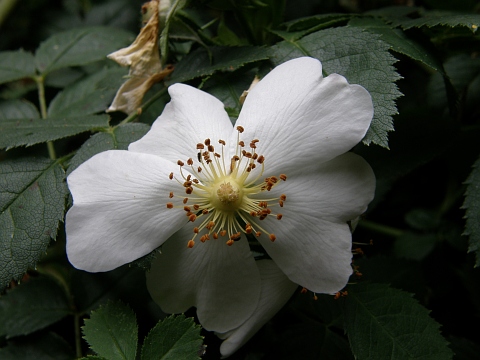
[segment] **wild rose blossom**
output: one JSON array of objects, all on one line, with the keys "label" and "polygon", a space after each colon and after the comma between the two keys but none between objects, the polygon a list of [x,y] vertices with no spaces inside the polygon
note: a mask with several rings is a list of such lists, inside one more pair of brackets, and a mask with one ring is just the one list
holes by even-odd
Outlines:
[{"label": "wild rose blossom", "polygon": [[[348,84],[344,77],[335,73],[323,78],[321,62],[307,57],[289,61],[275,68],[250,91],[235,126],[231,122],[221,102],[207,93],[183,84],[169,86],[171,101],[146,135],[130,145],[128,151],[107,151],[96,155],[77,168],[67,179],[74,202],[66,217],[67,251],[70,262],[77,268],[93,272],[110,270],[143,256],[162,245],[161,251],[147,276],[149,291],[165,312],[180,313],[195,305],[199,320],[206,329],[214,331],[227,340],[222,344],[222,354],[227,356],[235,351],[286,302],[298,284],[316,293],[335,293],[345,286],[351,273],[351,234],[347,222],[362,214],[373,197],[375,181],[371,168],[362,158],[348,151],[363,138],[374,114],[370,94],[361,86]],[[257,240],[272,260],[255,261],[246,234]]]}]

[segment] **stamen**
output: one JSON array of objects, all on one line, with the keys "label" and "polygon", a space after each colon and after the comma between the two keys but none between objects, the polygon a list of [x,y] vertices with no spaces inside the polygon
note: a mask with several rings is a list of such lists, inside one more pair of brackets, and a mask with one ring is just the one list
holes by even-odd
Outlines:
[{"label": "stamen", "polygon": [[[194,167],[194,157],[185,161],[189,169],[183,168],[185,162],[178,160],[180,177],[174,177],[173,173],[168,174],[170,179],[175,179],[179,185],[183,186],[188,197],[183,198],[183,206],[174,206],[174,203],[166,203],[169,209],[183,207],[184,213],[190,223],[200,218],[193,230],[195,236],[186,244],[189,248],[193,247],[198,235],[201,242],[205,242],[211,238],[227,237],[226,245],[232,246],[234,242],[241,241],[241,233],[252,234],[258,237],[265,233],[271,242],[276,242],[276,235],[259,225],[270,215],[280,221],[284,215],[273,210],[277,202],[280,207],[284,206],[286,195],[267,198],[259,195],[263,192],[270,191],[279,184],[281,180],[286,181],[286,174],[264,178],[266,160],[264,156],[257,153],[259,139],[254,139],[248,142],[250,151],[246,150],[245,141],[239,137],[244,131],[243,126],[237,126],[237,136],[235,152],[230,157],[230,167],[226,166],[229,158],[224,156],[224,149],[229,149],[225,140],[221,139],[217,141],[223,148],[217,153],[209,138],[198,144],[192,154],[197,154],[197,158],[201,166]],[[174,198],[173,191],[169,193],[169,198]],[[190,199],[190,205],[187,204]]]}]

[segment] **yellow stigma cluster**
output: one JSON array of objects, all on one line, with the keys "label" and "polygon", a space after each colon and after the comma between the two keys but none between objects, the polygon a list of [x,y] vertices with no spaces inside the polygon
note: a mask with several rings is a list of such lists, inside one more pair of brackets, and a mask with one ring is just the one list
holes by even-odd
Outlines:
[{"label": "yellow stigma cluster", "polygon": [[[262,179],[265,167],[265,157],[256,153],[258,139],[251,140],[248,152],[244,142],[240,139],[240,135],[244,130],[241,126],[237,126],[238,135],[235,154],[226,165],[224,157],[224,148],[227,143],[223,140],[217,140],[221,147],[221,153],[216,152],[209,138],[196,145],[198,165],[191,157],[185,163],[179,159],[177,163],[180,167],[181,180],[171,173],[168,178],[177,180],[185,189],[186,198],[182,196],[182,204],[167,203],[167,209],[183,208],[188,220],[199,225],[194,227],[192,237],[187,244],[189,248],[193,247],[197,237],[203,242],[221,237],[226,237],[226,244],[230,246],[241,237],[241,233],[252,234],[258,237],[265,233],[273,243],[277,237],[272,233],[265,230],[259,223],[269,216],[273,216],[280,220],[283,214],[271,212],[274,206],[283,207],[287,197],[284,193],[278,198],[256,199],[256,195],[265,191],[269,191],[278,184],[280,180],[286,181],[286,175],[273,176]],[[182,168],[188,165],[190,174],[185,176]],[[255,177],[252,172],[256,167],[262,167]],[[170,192],[169,198],[178,197]]]}]

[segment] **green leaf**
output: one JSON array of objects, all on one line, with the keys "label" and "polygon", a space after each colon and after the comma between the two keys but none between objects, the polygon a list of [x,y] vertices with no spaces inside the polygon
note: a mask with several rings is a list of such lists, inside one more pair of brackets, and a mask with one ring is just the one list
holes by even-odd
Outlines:
[{"label": "green leaf", "polygon": [[181,359],[186,360],[201,359],[198,355],[202,345],[203,339],[200,335],[200,331],[201,327],[196,325],[192,318],[187,318],[183,315],[172,315],[159,322],[149,333],[145,339],[142,349],[142,360],[156,360],[160,359],[165,360],[169,359],[174,360]]},{"label": "green leaf", "polygon": [[407,213],[405,216],[406,223],[414,229],[423,231],[428,230],[433,230],[439,227],[441,222],[438,212],[431,209],[419,208],[415,208]]},{"label": "green leaf", "polygon": [[455,358],[453,359],[459,360],[463,359],[467,360],[476,358],[480,352],[480,344],[471,340],[454,336],[451,336],[447,339],[451,342],[451,347],[455,354]]},{"label": "green leaf", "polygon": [[394,360],[417,359],[434,360],[451,359],[453,355],[445,340],[441,335],[439,329],[439,324],[429,317],[428,310],[423,307],[409,294],[382,284],[357,284],[348,287],[348,295],[345,299],[345,324],[352,351],[356,359],[390,359]]},{"label": "green leaf", "polygon": [[181,10],[185,6],[187,2],[186,0],[175,0],[173,4],[171,5],[165,20],[165,24],[162,31],[160,35],[159,43],[161,59],[162,59],[162,64],[164,65],[167,58],[168,58],[170,26],[177,12]]},{"label": "green leaf", "polygon": [[[385,19],[398,18],[406,17],[418,13],[421,9],[420,7],[410,6],[386,6],[388,7],[383,7],[379,9],[376,9],[365,12],[367,14],[384,17]],[[437,1],[439,0],[434,0]]]},{"label": "green leaf", "polygon": [[480,266],[480,158],[473,164],[473,169],[466,181],[467,187],[465,198],[462,208],[466,209],[466,223],[464,235],[469,236],[469,252],[475,252],[476,256],[476,260],[475,267]]},{"label": "green leaf", "polygon": [[52,324],[58,321],[70,313],[69,309],[68,300],[64,291],[56,281],[46,276],[41,276],[37,278],[31,278],[10,290],[9,290],[5,296],[0,297],[0,336],[5,336],[9,338],[21,335],[26,335]]},{"label": "green leaf", "polygon": [[139,123],[130,123],[113,128],[108,132],[103,132],[95,134],[82,145],[70,162],[67,172],[68,175],[81,164],[96,154],[104,151],[117,149],[122,150],[126,150],[129,144],[140,139],[148,132],[150,128],[148,125]]},{"label": "green leaf", "polygon": [[71,292],[75,300],[75,304],[78,312],[86,314],[110,300],[114,301],[120,299],[132,303],[128,297],[125,300],[125,293],[130,294],[136,299],[150,298],[145,283],[145,272],[138,268],[124,266],[114,270],[102,273],[90,273],[78,270],[73,270],[71,281]]},{"label": "green leaf", "polygon": [[414,293],[417,299],[425,299],[428,295],[429,290],[423,271],[421,262],[393,257],[379,256],[367,257],[355,259],[355,265],[362,274],[361,279],[366,281],[378,283],[389,283],[392,287],[412,293]]},{"label": "green leaf", "polygon": [[347,340],[336,332],[331,330],[328,326],[319,323],[315,324],[306,321],[302,323],[290,325],[280,336],[281,359],[324,359],[347,360],[354,359],[349,347]]},{"label": "green leaf", "polygon": [[440,109],[445,108],[447,103],[454,112],[461,103],[463,112],[467,113],[475,110],[479,99],[479,93],[478,89],[480,81],[480,59],[474,58],[467,54],[461,54],[450,57],[446,60],[444,64],[445,71],[451,83],[445,81],[445,78],[436,73],[430,79],[427,90],[427,99],[430,106]]},{"label": "green leaf", "polygon": [[213,64],[211,64],[207,50],[202,48],[192,52],[176,65],[175,70],[172,75],[171,79],[168,83],[170,84],[178,82],[182,82],[196,78],[211,75],[217,71],[232,71],[237,69],[246,64],[262,60],[266,60],[269,56],[268,49],[263,47],[258,47],[251,46],[247,47],[234,47],[230,48],[222,47],[210,47],[213,59]]},{"label": "green leaf", "polygon": [[99,60],[105,59],[106,55],[128,45],[133,39],[132,34],[123,30],[117,28],[103,27],[98,26],[96,27],[87,27],[74,29],[55,34],[41,44],[36,53],[35,58],[37,69],[43,74],[47,74],[51,71],[65,67],[83,65]]},{"label": "green leaf", "polygon": [[316,28],[321,25],[321,26],[328,27],[339,22],[345,21],[356,15],[349,14],[333,13],[327,14],[322,14],[296,19],[283,24],[286,28],[288,32],[304,31],[312,28]]},{"label": "green leaf", "polygon": [[345,76],[350,84],[360,84],[370,92],[373,101],[375,113],[370,128],[362,141],[366,144],[374,143],[388,148],[388,132],[393,130],[393,124],[392,115],[397,113],[395,101],[401,95],[394,82],[400,78],[392,64],[397,60],[389,54],[390,45],[380,40],[378,35],[369,33],[353,27],[341,27],[319,31],[308,35],[297,41],[290,42],[284,41],[273,47],[273,61],[277,65],[291,59],[303,56],[310,56],[319,59],[322,63],[324,73],[337,73]]},{"label": "green leaf", "polygon": [[149,271],[152,263],[161,252],[159,247],[150,252],[149,254],[145,255],[130,263],[130,267],[132,265],[139,267],[145,271]]},{"label": "green leaf", "polygon": [[[348,342],[345,337],[341,335],[343,332],[343,319],[342,302],[330,295],[318,295],[315,301],[312,293],[295,295],[290,301],[289,306],[298,317],[297,321],[290,320],[293,324],[286,325],[284,330],[279,332],[278,338],[280,349],[281,359],[353,359]],[[275,329],[280,327],[274,325]],[[310,319],[306,322],[303,320]]]},{"label": "green leaf", "polygon": [[224,17],[222,17],[218,25],[217,36],[214,40],[217,45],[232,46],[248,46],[248,41],[243,38],[239,38],[236,33],[229,28],[225,21]]},{"label": "green leaf", "polygon": [[65,198],[68,192],[65,183],[65,174],[63,169],[57,162],[46,159],[36,158],[26,158],[28,159],[8,160],[0,163],[0,290],[12,279],[19,280],[28,268],[34,266],[46,250],[51,238],[55,239],[59,221],[63,219],[65,207]]},{"label": "green leaf", "polygon": [[[426,163],[445,151],[445,144],[449,144],[459,133],[459,124],[449,117],[434,111],[428,107],[421,108],[415,106],[411,109],[404,108],[402,112],[398,115],[396,128],[389,141],[391,149],[387,151],[379,147],[358,145],[354,152],[366,158],[373,169],[377,180],[376,185],[375,198],[369,205],[369,211],[380,203],[397,180],[409,173],[419,166]],[[411,83],[415,84],[418,80],[413,78]]]},{"label": "green leaf", "polygon": [[33,55],[30,53],[20,49],[16,51],[10,51],[0,52],[0,84],[28,77],[32,77],[35,76],[35,63]]},{"label": "green leaf", "polygon": [[421,261],[432,252],[438,240],[436,235],[432,233],[422,234],[411,232],[405,232],[395,240],[394,247],[394,251],[397,256],[402,258]]},{"label": "green leaf", "polygon": [[398,29],[394,29],[379,19],[369,18],[355,18],[350,21],[348,25],[364,29],[372,33],[380,35],[382,40],[389,44],[391,46],[391,50],[407,56],[426,65],[434,70],[445,74],[443,68],[442,63],[432,53],[419,43],[416,41],[407,37],[404,32]]},{"label": "green leaf", "polygon": [[256,75],[255,71],[249,71],[247,72],[236,72],[229,74],[213,75],[205,84],[203,90],[214,96],[223,103],[227,111],[234,111],[238,114],[241,110],[240,97],[244,91],[248,90]]},{"label": "green leaf", "polygon": [[14,147],[23,146],[30,146],[36,144],[59,139],[95,129],[103,129],[108,127],[109,116],[105,115],[89,115],[91,116],[68,117],[54,117],[46,119],[30,119],[26,118],[18,119],[10,119],[0,121],[0,148],[7,148],[7,150]]},{"label": "green leaf", "polygon": [[23,100],[9,100],[0,103],[0,127],[3,120],[12,119],[36,119],[41,118],[37,108],[31,103],[27,101]]},{"label": "green leaf", "polygon": [[459,13],[447,11],[433,10],[435,11],[426,11],[422,14],[423,16],[417,19],[401,20],[394,21],[393,26],[400,26],[404,29],[409,29],[413,27],[431,27],[441,25],[451,27],[455,27],[460,26],[469,28],[474,34],[477,30],[478,26],[480,26],[480,14],[463,13]]},{"label": "green leaf", "polygon": [[118,89],[124,81],[124,76],[128,74],[125,68],[116,68],[104,69],[66,88],[57,94],[50,104],[48,110],[48,117],[91,115],[96,113],[105,111],[112,101]]},{"label": "green leaf", "polygon": [[45,80],[45,86],[48,87],[64,88],[69,85],[74,83],[80,79],[86,74],[79,68],[60,68],[62,69],[55,70],[48,74]]},{"label": "green leaf", "polygon": [[271,30],[269,31],[279,36],[285,40],[294,42],[306,35],[323,29],[340,25],[340,23],[344,23],[358,15],[350,14],[330,13],[332,14],[322,14],[293,20],[283,24],[287,31],[277,30]]},{"label": "green leaf", "polygon": [[122,360],[135,360],[137,348],[138,332],[138,328],[134,312],[126,305],[120,302],[109,302],[104,306],[100,307],[91,313],[90,319],[85,320],[85,324],[82,328],[84,338],[89,344],[91,349],[101,356],[111,360],[121,359]]},{"label": "green leaf", "polygon": [[62,338],[54,333],[50,332],[37,334],[24,338],[19,338],[8,341],[7,346],[0,348],[0,358],[3,360],[17,360],[24,359],[47,360],[70,360],[75,358],[75,354],[72,350],[67,342]]}]

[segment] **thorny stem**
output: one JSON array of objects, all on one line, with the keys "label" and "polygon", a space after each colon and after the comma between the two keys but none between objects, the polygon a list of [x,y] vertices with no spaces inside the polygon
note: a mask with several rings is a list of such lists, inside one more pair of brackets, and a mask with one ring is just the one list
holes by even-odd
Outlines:
[{"label": "thorny stem", "polygon": [[126,118],[119,123],[119,125],[121,125],[132,122],[133,121],[138,117],[140,116],[142,112],[149,108],[152,104],[166,93],[167,89],[166,86],[165,88],[161,90],[154,95],[141,106],[143,107],[140,108],[135,112],[131,114]]},{"label": "thorny stem", "polygon": [[[39,76],[35,77],[35,79],[38,89],[38,94],[41,113],[42,120],[47,118],[47,110],[45,98],[44,76]],[[54,160],[56,159],[56,155],[54,145],[52,141],[48,141],[50,142],[47,142],[47,146],[50,159]]]},{"label": "thorny stem", "polygon": [[403,230],[392,227],[367,220],[361,220],[358,224],[358,226],[375,232],[394,237],[398,237],[402,235],[404,231]]}]

